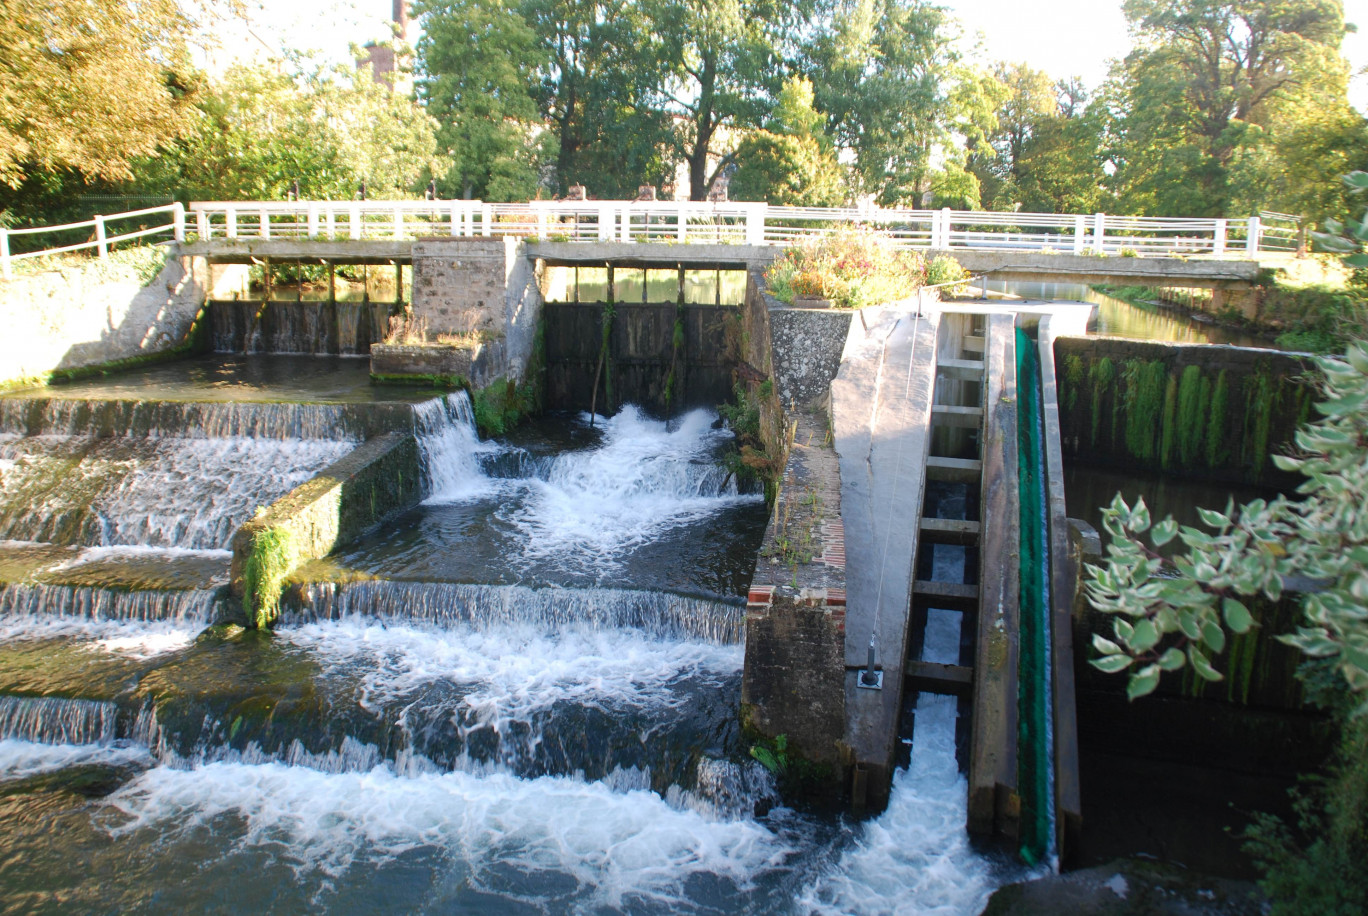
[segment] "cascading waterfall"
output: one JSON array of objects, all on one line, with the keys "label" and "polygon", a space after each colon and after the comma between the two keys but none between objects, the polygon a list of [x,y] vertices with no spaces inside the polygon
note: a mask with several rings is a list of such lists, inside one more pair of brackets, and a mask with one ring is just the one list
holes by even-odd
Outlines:
[{"label": "cascading waterfall", "polygon": [[79,745],[111,742],[115,739],[118,709],[113,702],[47,697],[40,698],[0,696],[0,740],[15,739],[48,744],[66,744]]},{"label": "cascading waterfall", "polygon": [[[89,803],[33,830],[48,782],[28,787],[0,813],[0,894],[22,903],[55,887],[71,907],[176,911],[222,906],[342,912],[453,909],[469,912],[799,913],[976,912],[998,875],[969,849],[964,832],[964,781],[954,764],[954,703],[926,697],[919,708],[912,769],[899,775],[888,813],[853,829],[827,816],[783,808],[771,776],[750,758],[736,716],[740,695],[744,610],[734,592],[679,594],[644,587],[592,587],[603,568],[630,582],[640,554],[656,565],[680,565],[678,554],[650,555],[657,543],[705,542],[726,512],[765,510],[759,497],[741,494],[716,464],[716,447],[728,436],[705,411],[684,415],[667,427],[629,408],[554,455],[478,442],[467,396],[459,393],[415,407],[412,420],[424,455],[428,498],[415,519],[447,512],[477,533],[440,550],[474,550],[490,529],[503,533],[486,582],[387,577],[384,532],[339,560],[353,572],[293,587],[274,635],[203,627],[214,619],[218,590],[204,587],[172,598],[137,589],[120,594],[76,586],[22,585],[0,592],[0,672],[0,693],[28,677],[35,653],[77,658],[70,690],[102,698],[78,703],[100,727],[66,734],[46,726],[0,742],[0,783],[63,768],[111,772]],[[82,855],[53,858],[41,880],[11,865],[70,836]],[[25,643],[41,614],[77,628]],[[190,635],[174,645],[136,646],[160,628]],[[958,650],[957,626],[945,646],[928,636],[927,659]],[[13,698],[29,718],[35,701]],[[535,566],[537,585],[518,579]]]},{"label": "cascading waterfall", "polygon": [[380,620],[450,627],[458,624],[479,627],[526,623],[553,630],[577,624],[612,630],[634,629],[659,639],[695,639],[718,644],[737,644],[743,639],[745,610],[740,604],[650,591],[611,589],[536,588],[455,583],[425,583],[380,580],[351,583],[309,583],[288,597],[283,610],[287,624],[363,616]]},{"label": "cascading waterfall", "polygon": [[231,438],[199,439],[134,439],[42,436],[0,442],[0,538],[77,545],[139,545],[201,549],[225,549],[234,530],[260,506],[268,504],[351,450],[352,443],[327,440]]},{"label": "cascading waterfall", "polygon": [[319,403],[219,401],[188,402],[37,397],[33,398],[0,398],[0,432],[24,436],[93,436],[116,435],[121,437],[219,439],[245,437],[260,439],[333,439],[354,440],[360,432],[355,412],[344,405]]}]

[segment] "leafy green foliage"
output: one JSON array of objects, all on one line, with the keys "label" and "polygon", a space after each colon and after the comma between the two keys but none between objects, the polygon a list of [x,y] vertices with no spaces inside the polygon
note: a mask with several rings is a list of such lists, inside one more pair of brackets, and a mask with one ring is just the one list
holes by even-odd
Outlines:
[{"label": "leafy green foliage", "polygon": [[938,255],[927,264],[925,282],[926,286],[938,286],[963,280],[967,282],[942,288],[941,294],[946,297],[960,295],[968,289],[967,280],[970,274],[954,258],[948,255]]},{"label": "leafy green foliage", "polygon": [[[1204,528],[1180,527],[1169,517],[1155,524],[1142,500],[1132,508],[1118,495],[1102,517],[1110,541],[1106,562],[1086,569],[1088,599],[1097,610],[1115,615],[1113,639],[1095,635],[1093,666],[1109,673],[1127,672],[1132,699],[1155,690],[1162,672],[1190,667],[1204,680],[1220,680],[1210,660],[1224,649],[1228,633],[1243,634],[1255,624],[1245,602],[1255,595],[1278,601],[1288,576],[1308,577],[1324,586],[1302,596],[1303,623],[1295,633],[1277,637],[1313,658],[1330,659],[1351,690],[1361,695],[1368,689],[1368,512],[1362,498],[1368,483],[1368,344],[1354,343],[1342,359],[1318,358],[1325,400],[1315,406],[1323,418],[1296,433],[1296,454],[1272,458],[1279,469],[1301,473],[1308,479],[1297,489],[1301,499],[1256,500],[1238,508],[1230,503],[1224,511],[1198,510]],[[1159,550],[1177,540],[1187,549],[1165,557]]]},{"label": "leafy green foliage", "polygon": [[[1342,679],[1324,677],[1325,666],[1306,665],[1301,675],[1314,696],[1320,692],[1323,704],[1335,709],[1341,730],[1339,743],[1326,775],[1306,778],[1292,793],[1296,824],[1289,826],[1273,815],[1259,813],[1244,834],[1245,848],[1265,873],[1259,884],[1272,900],[1271,916],[1348,916],[1368,911],[1368,872],[1361,867],[1368,855],[1368,718],[1349,719],[1337,700],[1345,693]],[[1329,689],[1316,689],[1321,681],[1330,683]]]},{"label": "leafy green foliage", "polygon": [[887,235],[856,227],[845,227],[828,236],[790,248],[767,269],[766,280],[772,294],[784,301],[792,302],[796,296],[807,296],[831,300],[838,307],[855,308],[901,300],[925,282],[926,268],[920,253],[896,249]]},{"label": "leafy green foliage", "polygon": [[195,5],[162,0],[129,3],[122,0],[7,0],[0,22],[0,47],[4,48],[0,82],[0,183],[18,188],[30,174],[72,171],[90,178],[125,179],[131,176],[131,163],[180,135],[194,82],[187,51],[194,27]]},{"label": "leafy green foliage", "polygon": [[774,117],[766,129],[753,132],[739,144],[735,156],[738,167],[730,182],[729,191],[732,199],[763,201],[778,205],[837,206],[844,202],[845,186],[843,170],[836,159],[833,146],[820,127],[825,117],[813,107],[813,88],[811,82],[802,78],[794,78],[785,82]]},{"label": "leafy green foliage", "polygon": [[[1355,219],[1349,216],[1342,222],[1332,219],[1325,220],[1325,232],[1313,232],[1312,236],[1327,250],[1344,256],[1345,263],[1358,268],[1368,267],[1368,253],[1363,252],[1368,239],[1368,210]],[[1344,176],[1344,181],[1354,195],[1368,188],[1368,172],[1354,171]]]}]

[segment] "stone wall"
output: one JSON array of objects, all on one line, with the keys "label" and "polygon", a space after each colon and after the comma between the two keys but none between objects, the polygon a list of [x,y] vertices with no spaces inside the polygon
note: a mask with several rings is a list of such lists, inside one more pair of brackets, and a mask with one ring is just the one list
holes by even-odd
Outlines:
[{"label": "stone wall", "polygon": [[421,461],[416,440],[409,434],[391,433],[371,439],[261,511],[233,535],[231,577],[233,594],[242,597],[249,622],[261,627],[274,621],[284,580],[298,564],[325,556],[373,527],[416,504],[422,497]]},{"label": "stone wall", "polygon": [[748,730],[762,738],[786,737],[789,756],[825,767],[824,785],[807,787],[839,793],[844,785],[849,754],[845,746],[845,554],[838,461],[828,433],[828,420],[823,406],[806,407],[792,415],[795,431],[748,597],[745,663],[742,690],[742,718]]},{"label": "stone wall", "polygon": [[144,286],[135,268],[120,264],[117,258],[107,261],[92,260],[81,266],[24,276],[0,283],[0,382],[41,376],[54,370],[86,367],[165,352],[185,345],[206,297],[209,272],[203,259],[184,257],[172,246],[168,260],[153,281]]},{"label": "stone wall", "polygon": [[1297,427],[1310,418],[1316,390],[1302,379],[1310,366],[1305,357],[1276,351],[1103,338],[1058,337],[1055,346],[1062,442],[1066,461],[1109,467],[1131,468],[1185,477],[1257,484],[1285,488],[1297,481],[1274,467],[1269,456],[1290,443]]},{"label": "stone wall", "polygon": [[412,306],[415,319],[426,323],[428,334],[478,334],[486,344],[496,344],[491,353],[500,357],[489,369],[493,375],[522,379],[531,359],[543,298],[540,287],[541,263],[528,258],[524,242],[512,237],[484,238],[458,238],[438,237],[417,240],[412,245],[413,281]]}]

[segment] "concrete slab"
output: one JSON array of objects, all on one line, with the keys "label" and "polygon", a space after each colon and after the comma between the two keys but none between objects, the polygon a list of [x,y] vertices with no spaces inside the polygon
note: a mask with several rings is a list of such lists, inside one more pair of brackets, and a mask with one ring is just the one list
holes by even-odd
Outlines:
[{"label": "concrete slab", "polygon": [[[930,440],[930,417],[934,389],[938,320],[935,314],[920,318],[913,309],[869,309],[852,324],[839,373],[832,385],[833,429],[842,482],[842,513],[848,556],[856,558],[847,570],[846,666],[847,743],[866,770],[871,804],[877,806],[886,792],[898,727],[909,621],[908,613],[919,526],[908,522],[920,517],[925,479],[924,466]],[[857,688],[858,669],[865,664],[872,636],[884,674],[882,690]]]}]

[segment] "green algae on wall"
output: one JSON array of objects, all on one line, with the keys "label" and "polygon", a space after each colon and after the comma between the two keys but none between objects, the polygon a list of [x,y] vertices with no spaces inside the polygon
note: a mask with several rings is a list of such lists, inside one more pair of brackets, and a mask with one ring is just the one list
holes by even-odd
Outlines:
[{"label": "green algae on wall", "polygon": [[1296,355],[1225,347],[1170,344],[1116,339],[1062,338],[1057,343],[1057,363],[1063,367],[1061,384],[1061,430],[1067,458],[1104,466],[1118,466],[1190,476],[1282,486],[1295,483],[1273,466],[1269,456],[1290,445],[1299,422],[1305,418],[1315,393],[1304,379],[1306,361]]}]

